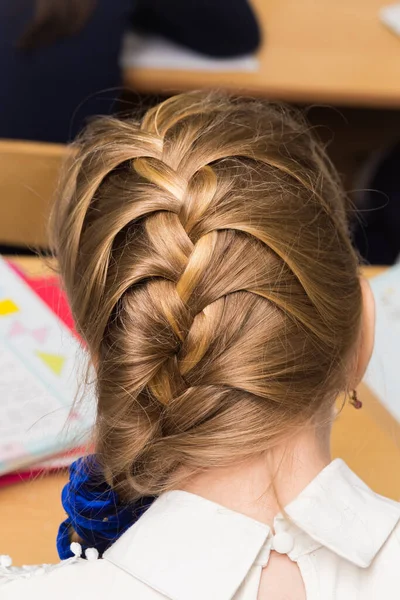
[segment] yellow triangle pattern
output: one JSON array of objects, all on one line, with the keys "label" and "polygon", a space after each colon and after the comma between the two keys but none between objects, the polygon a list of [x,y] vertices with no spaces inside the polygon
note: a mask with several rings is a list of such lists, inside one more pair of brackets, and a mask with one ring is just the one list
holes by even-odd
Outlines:
[{"label": "yellow triangle pattern", "polygon": [[0,316],[6,316],[14,313],[19,312],[19,307],[15,304],[13,300],[9,299],[5,299],[0,301]]},{"label": "yellow triangle pattern", "polygon": [[61,375],[62,370],[65,362],[65,358],[63,356],[45,353],[43,352],[37,351],[36,354],[57,376]]}]

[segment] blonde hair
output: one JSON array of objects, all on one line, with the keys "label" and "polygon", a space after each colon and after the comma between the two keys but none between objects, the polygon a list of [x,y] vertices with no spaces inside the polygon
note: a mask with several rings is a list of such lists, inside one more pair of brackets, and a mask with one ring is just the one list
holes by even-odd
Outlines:
[{"label": "blonde hair", "polygon": [[293,429],[333,405],[337,393],[346,389],[349,361],[360,331],[361,301],[357,256],[349,239],[345,197],[327,157],[305,123],[286,109],[251,100],[227,98],[217,94],[192,93],[174,96],[147,112],[141,120],[104,118],[93,123],[77,143],[77,155],[68,172],[54,215],[55,249],[77,326],[86,342],[97,368],[97,452],[109,481],[126,500],[160,492],[178,485],[177,470],[188,474],[211,467],[221,467],[266,451]]}]

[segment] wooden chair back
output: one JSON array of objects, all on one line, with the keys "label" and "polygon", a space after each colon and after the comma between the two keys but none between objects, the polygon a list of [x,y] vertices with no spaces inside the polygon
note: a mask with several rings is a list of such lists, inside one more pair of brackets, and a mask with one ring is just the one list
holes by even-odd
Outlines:
[{"label": "wooden chair back", "polygon": [[54,197],[62,165],[68,153],[68,147],[63,145],[37,142],[6,140],[0,140],[0,245],[7,245],[37,249],[44,249],[48,247],[47,236],[47,227],[52,201]]}]

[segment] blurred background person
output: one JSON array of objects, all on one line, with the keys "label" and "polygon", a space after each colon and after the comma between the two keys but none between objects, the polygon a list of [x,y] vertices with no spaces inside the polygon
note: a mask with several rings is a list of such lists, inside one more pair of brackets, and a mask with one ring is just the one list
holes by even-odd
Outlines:
[{"label": "blurred background person", "polygon": [[74,139],[89,116],[116,112],[122,84],[122,76],[119,64],[122,42],[125,31],[133,26],[154,33],[158,33],[207,55],[222,57],[235,56],[254,51],[261,40],[257,21],[247,0],[112,0],[3,0],[0,5],[0,75],[3,82],[0,91],[0,137],[56,142],[64,142]]},{"label": "blurred background person", "polygon": [[103,114],[112,111],[116,93],[113,89],[121,84],[118,63],[122,36],[128,24],[133,0],[21,0],[4,0],[0,6],[0,73],[3,83],[0,92],[0,137],[57,142],[66,142],[78,132],[87,116],[94,114]]}]

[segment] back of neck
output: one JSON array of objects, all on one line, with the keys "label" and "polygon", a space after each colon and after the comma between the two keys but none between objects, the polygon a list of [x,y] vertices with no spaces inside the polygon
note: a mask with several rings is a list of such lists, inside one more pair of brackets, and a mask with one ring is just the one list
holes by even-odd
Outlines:
[{"label": "back of neck", "polygon": [[323,435],[308,428],[286,443],[282,443],[267,454],[258,456],[243,463],[220,469],[211,469],[195,475],[180,486],[182,490],[196,494],[230,509],[272,526],[274,518],[286,506],[297,497],[300,493],[331,461],[329,446],[329,430]]}]

